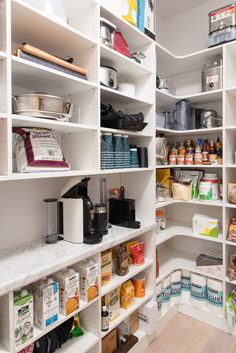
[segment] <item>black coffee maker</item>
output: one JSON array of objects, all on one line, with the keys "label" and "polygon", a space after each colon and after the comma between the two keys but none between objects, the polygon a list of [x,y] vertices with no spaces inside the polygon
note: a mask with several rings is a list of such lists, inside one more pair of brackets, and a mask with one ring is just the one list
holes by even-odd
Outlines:
[{"label": "black coffee maker", "polygon": [[[103,219],[102,224],[99,216],[94,217],[94,206],[88,194],[88,183],[90,178],[79,179],[79,182],[73,183],[75,180],[70,181],[65,188],[59,203],[59,224],[60,234],[64,236],[64,240],[76,243],[81,243],[96,244],[101,242],[104,234],[106,234],[102,225],[104,225],[106,218],[104,207],[101,212]],[[94,226],[94,221],[100,224]]]},{"label": "black coffee maker", "polygon": [[109,222],[114,225],[130,228],[138,229],[141,225],[140,222],[135,220],[135,200],[133,199],[129,199],[125,198],[125,191],[124,187],[120,187],[120,193],[119,197],[114,197],[109,199]]}]

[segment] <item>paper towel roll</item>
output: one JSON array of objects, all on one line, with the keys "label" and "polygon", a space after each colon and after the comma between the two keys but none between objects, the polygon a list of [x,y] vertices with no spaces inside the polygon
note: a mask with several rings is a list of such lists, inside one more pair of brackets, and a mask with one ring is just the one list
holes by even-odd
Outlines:
[{"label": "paper towel roll", "polygon": [[196,274],[192,273],[191,276],[191,301],[193,305],[194,306],[200,308],[204,308],[206,304],[207,294],[207,281],[206,277]]},{"label": "paper towel roll", "polygon": [[181,285],[181,270],[175,270],[171,275],[171,302],[172,304],[176,304],[180,303],[181,299],[181,294],[182,290]]},{"label": "paper towel roll", "polygon": [[212,279],[208,278],[207,283],[207,305],[210,311],[217,315],[222,315],[223,313],[223,283],[214,279]]},{"label": "paper towel roll", "polygon": [[169,309],[170,308],[171,300],[171,277],[169,276],[165,278],[162,283],[162,292],[163,296],[162,301],[162,308],[164,311]]},{"label": "paper towel roll", "polygon": [[156,286],[156,298],[158,310],[159,313],[161,313],[162,309],[163,294],[162,289],[162,283],[160,283],[160,284]]}]

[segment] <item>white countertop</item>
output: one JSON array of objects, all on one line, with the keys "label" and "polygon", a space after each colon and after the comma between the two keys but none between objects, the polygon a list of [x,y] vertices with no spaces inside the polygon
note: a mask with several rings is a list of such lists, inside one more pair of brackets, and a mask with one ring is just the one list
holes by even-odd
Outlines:
[{"label": "white countertop", "polygon": [[5,294],[13,290],[20,288],[33,282],[45,276],[47,276],[84,259],[135,237],[139,235],[155,228],[155,224],[149,222],[141,221],[141,229],[132,229],[114,226],[109,230],[109,234],[105,236],[100,244],[93,245],[81,244],[74,244],[62,241],[50,245],[40,242],[36,242],[28,244],[15,248],[0,252],[0,296]]}]

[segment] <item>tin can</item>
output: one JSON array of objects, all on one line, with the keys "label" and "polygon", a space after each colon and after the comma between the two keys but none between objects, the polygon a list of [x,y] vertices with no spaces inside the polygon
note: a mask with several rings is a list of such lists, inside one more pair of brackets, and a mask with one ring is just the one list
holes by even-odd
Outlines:
[{"label": "tin can", "polygon": [[133,280],[133,284],[135,289],[135,297],[137,298],[141,298],[145,297],[145,276],[141,274],[138,274],[140,275],[135,276]]},{"label": "tin can", "polygon": [[169,158],[169,165],[176,165],[176,156],[174,155],[170,155]]},{"label": "tin can", "polygon": [[177,158],[177,165],[184,165],[185,163],[185,156],[183,155],[178,155]]},{"label": "tin can", "polygon": [[187,154],[186,157],[185,161],[186,159],[186,165],[193,165],[193,154]]}]

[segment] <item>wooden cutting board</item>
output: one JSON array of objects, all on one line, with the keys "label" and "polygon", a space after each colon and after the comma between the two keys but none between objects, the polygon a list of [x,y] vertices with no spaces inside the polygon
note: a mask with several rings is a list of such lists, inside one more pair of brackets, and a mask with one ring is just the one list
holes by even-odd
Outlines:
[{"label": "wooden cutting board", "polygon": [[43,59],[54,63],[60,65],[69,69],[77,72],[87,76],[88,72],[87,70],[76,65],[70,63],[61,59],[46,52],[32,46],[28,44],[23,44],[19,49],[25,52]]}]

